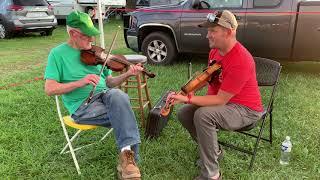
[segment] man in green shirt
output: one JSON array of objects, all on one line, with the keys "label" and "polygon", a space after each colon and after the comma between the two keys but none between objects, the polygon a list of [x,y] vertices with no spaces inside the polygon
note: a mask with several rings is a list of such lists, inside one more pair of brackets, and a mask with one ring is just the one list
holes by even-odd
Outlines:
[{"label": "man in green shirt", "polygon": [[[105,68],[101,76],[99,76],[102,65],[92,66],[87,65],[80,61],[81,50],[87,50],[92,48],[91,44],[94,40],[94,37],[100,33],[94,26],[89,16],[83,12],[74,11],[68,15],[66,20],[69,37],[68,41],[52,49],[48,57],[48,61],[45,73],[45,91],[47,95],[62,95],[62,99],[65,106],[76,123],[83,124],[90,124],[109,127],[111,126],[114,130],[117,145],[120,151],[119,158],[119,165],[116,167],[121,175],[120,179],[140,179],[141,175],[138,167],[135,162],[138,158],[138,147],[141,142],[139,132],[134,114],[131,107],[128,95],[118,89],[109,89],[109,87],[114,87],[119,85],[129,77],[136,75],[144,69],[140,65],[131,66],[127,72],[116,77],[111,76],[111,70]],[[96,85],[95,93],[89,104],[85,103],[94,85]]]}]

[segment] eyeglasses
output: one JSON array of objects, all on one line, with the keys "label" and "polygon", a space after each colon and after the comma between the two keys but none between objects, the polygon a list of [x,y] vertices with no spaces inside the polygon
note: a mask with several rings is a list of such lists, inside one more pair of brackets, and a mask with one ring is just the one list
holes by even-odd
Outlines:
[{"label": "eyeglasses", "polygon": [[88,40],[87,41],[92,39],[95,37],[88,36],[76,30],[73,31],[76,32],[79,34],[80,39],[84,40]]},{"label": "eyeglasses", "polygon": [[232,29],[234,26],[230,21],[222,18],[217,17],[217,14],[211,13],[210,12],[207,16],[207,20],[212,23],[219,23],[217,22],[221,20],[228,23],[228,25],[229,23]]}]

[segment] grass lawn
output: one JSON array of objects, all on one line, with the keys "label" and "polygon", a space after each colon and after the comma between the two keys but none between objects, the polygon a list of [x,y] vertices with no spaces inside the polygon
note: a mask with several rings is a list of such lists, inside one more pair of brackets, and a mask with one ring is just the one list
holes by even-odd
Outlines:
[{"label": "grass lawn", "polygon": [[[110,137],[104,142],[93,147],[88,148],[77,153],[82,175],[78,176],[70,155],[60,155],[59,153],[65,141],[61,127],[58,120],[53,97],[46,96],[44,92],[44,81],[40,80],[18,86],[0,90],[0,177],[8,179],[29,179],[33,178],[42,179],[114,179],[117,156],[117,151],[114,138]],[[283,63],[283,68],[274,106],[274,145],[261,142],[252,172],[248,171],[249,157],[236,151],[225,148],[225,155],[221,165],[224,179],[320,179],[320,162],[319,157],[320,143],[319,138],[320,130],[320,63],[305,62],[303,63]],[[140,130],[142,139],[141,150],[142,161],[140,165],[143,175],[143,179],[151,179],[155,180],[164,179],[191,179],[198,175],[199,169],[194,165],[198,156],[196,144],[192,142],[191,138],[177,121],[176,116],[176,107],[167,126],[158,140],[144,140],[144,129]],[[50,49],[66,40],[67,35],[65,27],[61,26],[53,32],[52,37],[42,37],[37,34],[17,37],[9,40],[0,40],[0,87],[7,86],[12,83],[21,82],[43,76],[47,56]],[[183,60],[171,66],[148,66],[148,69],[156,73],[157,77],[148,81],[153,102],[155,102],[165,90],[170,89],[178,90],[185,82],[187,78],[187,68],[188,60]],[[293,143],[292,159],[289,166],[279,165],[280,145],[286,135],[290,135]],[[233,141],[252,148],[254,142],[249,139],[245,140],[232,133],[225,133],[220,136],[223,140]],[[116,26],[121,25],[121,21],[112,21],[105,25],[106,44],[109,45]],[[120,32],[113,53],[132,54],[133,52],[125,46],[122,34]],[[105,129],[101,128],[95,131],[85,133],[80,140],[86,142],[98,139]],[[192,61],[194,71],[199,71],[205,66],[206,58],[194,57]],[[129,92],[132,97],[134,92]]]}]

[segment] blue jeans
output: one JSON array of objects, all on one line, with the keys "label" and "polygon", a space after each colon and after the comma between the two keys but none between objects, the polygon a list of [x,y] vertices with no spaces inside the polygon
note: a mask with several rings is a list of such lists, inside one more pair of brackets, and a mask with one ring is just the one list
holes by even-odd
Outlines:
[{"label": "blue jeans", "polygon": [[102,126],[107,127],[112,127],[114,130],[116,141],[119,150],[126,146],[130,146],[135,153],[135,160],[139,162],[139,144],[141,143],[139,131],[135,117],[131,107],[129,98],[127,94],[122,91],[118,89],[108,89],[107,91],[96,94],[92,99],[90,103],[86,105],[83,103],[71,117],[75,120],[76,123],[82,124],[86,124]]}]

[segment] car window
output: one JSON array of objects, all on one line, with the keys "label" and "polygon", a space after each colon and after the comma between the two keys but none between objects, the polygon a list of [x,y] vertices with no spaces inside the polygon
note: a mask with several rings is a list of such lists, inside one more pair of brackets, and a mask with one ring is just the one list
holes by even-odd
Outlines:
[{"label": "car window", "polygon": [[13,0],[13,2],[15,5],[26,6],[48,6],[48,3],[44,0]]},{"label": "car window", "polygon": [[2,9],[4,9],[4,5],[5,1],[0,1],[0,14],[4,14],[4,10]]},{"label": "car window", "polygon": [[5,14],[7,6],[9,6],[11,4],[10,0],[0,0],[0,12],[1,14]]},{"label": "car window", "polygon": [[136,5],[141,6],[155,6],[160,5],[173,4],[177,4],[184,1],[185,0],[137,0],[136,3]]},{"label": "car window", "polygon": [[280,4],[281,2],[281,0],[254,0],[254,7],[274,7]]},{"label": "car window", "polygon": [[224,8],[238,8],[242,7],[243,1],[244,0],[200,0],[201,4],[200,4],[203,9],[207,9]]},{"label": "car window", "polygon": [[136,4],[142,6],[149,6],[149,0],[137,0]]},{"label": "car window", "polygon": [[177,4],[182,0],[150,0],[150,6],[162,5],[171,4]]}]

